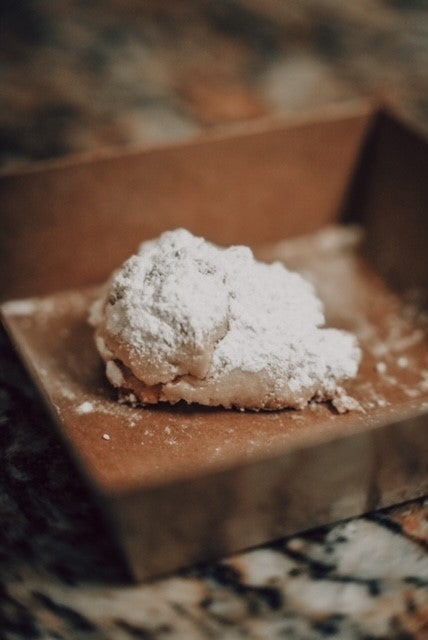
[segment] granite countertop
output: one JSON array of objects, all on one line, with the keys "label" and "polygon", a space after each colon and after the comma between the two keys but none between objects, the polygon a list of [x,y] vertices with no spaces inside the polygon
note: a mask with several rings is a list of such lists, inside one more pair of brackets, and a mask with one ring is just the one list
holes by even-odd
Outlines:
[{"label": "granite countertop", "polygon": [[[205,130],[274,113],[288,114],[364,95],[387,96],[402,114],[428,132],[428,4],[423,0],[367,0],[347,6],[335,0],[190,1],[171,3],[107,0],[81,3],[76,0],[30,0],[3,5],[2,26],[1,158],[4,169],[15,168],[38,160],[115,146],[132,146],[193,137]],[[292,638],[307,640],[322,638],[428,638],[428,503],[424,499],[282,540],[214,564],[194,568],[142,585],[128,584],[120,561],[91,500],[61,446],[48,428],[42,404],[3,332],[0,341],[0,639],[100,639]]]}]

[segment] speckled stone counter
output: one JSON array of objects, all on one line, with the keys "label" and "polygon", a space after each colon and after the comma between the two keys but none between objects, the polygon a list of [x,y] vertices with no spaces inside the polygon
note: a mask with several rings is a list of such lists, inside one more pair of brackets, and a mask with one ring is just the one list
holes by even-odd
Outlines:
[{"label": "speckled stone counter", "polygon": [[[0,113],[1,158],[6,170],[37,160],[110,147],[150,144],[195,136],[206,129],[274,113],[292,113],[361,95],[386,95],[406,117],[428,131],[428,5],[422,0],[365,1],[348,6],[334,0],[287,2],[249,0],[239,3],[230,0],[168,3],[130,1],[29,1],[3,4]],[[37,395],[4,334],[0,336],[0,638],[9,640],[46,639],[107,639],[292,638],[307,640],[322,638],[428,638],[428,503],[421,500],[278,542],[208,566],[195,567],[139,587],[128,583],[120,561],[93,504],[63,450],[46,425],[48,420]]]}]

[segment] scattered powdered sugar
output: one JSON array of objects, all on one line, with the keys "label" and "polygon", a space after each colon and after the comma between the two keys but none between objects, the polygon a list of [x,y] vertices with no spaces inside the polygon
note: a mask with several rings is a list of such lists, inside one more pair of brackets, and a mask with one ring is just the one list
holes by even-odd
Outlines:
[{"label": "scattered powdered sugar", "polygon": [[400,356],[397,361],[397,365],[401,368],[405,368],[409,367],[409,361],[408,357],[404,356]]},{"label": "scattered powdered sugar", "polygon": [[34,300],[30,299],[24,300],[16,300],[8,302],[3,305],[3,310],[6,315],[19,316],[23,316],[32,314],[35,311],[36,307]]},{"label": "scattered powdered sugar", "polygon": [[76,413],[80,415],[91,413],[95,411],[95,407],[92,403],[88,401],[85,401],[79,405],[76,409]]},{"label": "scattered powdered sugar", "polygon": [[384,374],[387,372],[387,366],[385,362],[381,361],[378,361],[375,366],[376,370],[378,373],[383,375]]},{"label": "scattered powdered sugar", "polygon": [[61,390],[61,395],[65,398],[69,400],[75,400],[76,396],[75,392],[72,390],[66,387],[62,387]]},{"label": "scattered powdered sugar", "polygon": [[346,394],[345,390],[339,386],[336,391],[335,395],[332,399],[332,403],[335,408],[339,414],[346,413],[350,411],[356,411],[360,412],[365,413],[365,411],[361,404],[354,398]]},{"label": "scattered powdered sugar", "polygon": [[[266,264],[256,261],[250,249],[240,246],[222,249],[182,229],[165,233],[158,239],[143,243],[138,254],[131,257],[112,277],[103,297],[96,302],[91,314],[91,323],[129,347],[132,356],[127,364],[135,375],[149,385],[173,383],[181,376],[191,375],[197,380],[210,380],[214,386],[226,376],[237,372],[262,375],[276,394],[287,388],[287,397],[298,399],[307,389],[332,397],[338,381],[353,377],[357,374],[361,353],[354,336],[344,331],[322,328],[325,322],[322,304],[315,293],[312,285],[301,276],[288,270],[280,263]],[[122,373],[115,363],[108,359],[108,349],[98,334],[96,347],[107,361],[107,376],[115,386],[120,386]]]},{"label": "scattered powdered sugar", "polygon": [[54,303],[52,298],[41,299],[35,298],[27,298],[29,299],[12,300],[2,304],[2,310],[5,315],[16,316],[29,316],[36,313],[41,313],[50,314],[54,309]]}]

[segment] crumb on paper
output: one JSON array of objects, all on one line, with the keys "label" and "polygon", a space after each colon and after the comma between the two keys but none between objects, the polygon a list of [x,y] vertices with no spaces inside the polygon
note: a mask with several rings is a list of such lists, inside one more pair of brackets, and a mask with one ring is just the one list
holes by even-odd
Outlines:
[{"label": "crumb on paper", "polygon": [[89,401],[85,401],[79,405],[76,409],[76,413],[80,415],[87,414],[93,412],[95,409],[94,405],[90,402]]},{"label": "crumb on paper", "polygon": [[408,368],[409,364],[409,359],[405,356],[400,356],[397,361],[397,363],[398,367],[403,368]]},{"label": "crumb on paper", "polygon": [[415,329],[411,335],[400,338],[395,341],[392,346],[392,350],[396,352],[403,351],[409,348],[414,346],[423,340],[425,336],[425,332],[421,329]]},{"label": "crumb on paper", "polygon": [[421,393],[421,391],[419,389],[415,388],[404,388],[404,390],[403,390],[406,395],[411,398],[415,398],[419,396]]},{"label": "crumb on paper", "polygon": [[381,407],[385,407],[388,404],[386,399],[381,397],[378,397],[376,400],[376,402],[377,406]]},{"label": "crumb on paper", "polygon": [[63,388],[65,389],[62,389],[62,396],[67,399],[72,400],[73,400],[76,398],[76,394],[71,390],[67,388]]},{"label": "crumb on paper", "polygon": [[28,298],[28,299],[8,301],[1,306],[5,315],[18,317],[19,316],[29,316],[36,313],[49,314],[54,310],[54,300],[51,298]]},{"label": "crumb on paper", "polygon": [[378,342],[372,346],[371,350],[374,356],[377,357],[385,357],[389,352],[389,347],[383,342]]},{"label": "crumb on paper", "polygon": [[351,411],[355,411],[365,413],[365,411],[360,402],[351,396],[346,394],[345,390],[339,386],[336,395],[331,401],[332,404],[340,415]]},{"label": "crumb on paper", "polygon": [[105,433],[104,433],[102,437],[103,439],[107,441],[111,440],[111,436],[109,434]]},{"label": "crumb on paper", "polygon": [[427,391],[428,389],[428,370],[423,370],[421,373],[422,377],[422,381],[420,382],[419,387],[422,391]]},{"label": "crumb on paper", "polygon": [[128,405],[132,408],[136,408],[139,404],[141,405],[142,403],[139,403],[136,396],[133,392],[130,392],[122,391],[118,399],[118,403],[122,405]]},{"label": "crumb on paper", "polygon": [[31,314],[35,311],[36,307],[34,300],[30,299],[23,300],[9,301],[3,305],[3,310],[5,315],[20,316],[26,316]]},{"label": "crumb on paper", "polygon": [[377,362],[375,366],[376,371],[380,374],[385,374],[387,370],[387,366],[385,362],[381,361],[379,362]]}]

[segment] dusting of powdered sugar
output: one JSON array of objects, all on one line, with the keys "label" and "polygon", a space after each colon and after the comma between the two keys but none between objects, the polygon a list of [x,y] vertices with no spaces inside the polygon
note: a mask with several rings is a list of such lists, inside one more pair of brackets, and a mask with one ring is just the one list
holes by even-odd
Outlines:
[{"label": "dusting of powdered sugar", "polygon": [[[337,381],[354,377],[357,373],[361,352],[353,335],[343,331],[322,328],[325,322],[322,303],[316,296],[313,286],[301,276],[288,270],[279,262],[268,265],[255,260],[250,248],[240,246],[223,249],[184,230],[165,232],[159,239],[143,243],[138,254],[131,257],[113,276],[102,299],[97,301],[92,312],[92,323],[109,335],[115,336],[120,343],[128,345],[139,366],[131,369],[141,380],[141,370],[147,371],[146,384],[169,383],[188,373],[200,380],[210,379],[214,383],[228,372],[263,373],[280,388],[286,385],[292,395],[317,386],[325,392],[333,394]],[[102,356],[107,349],[98,336],[98,347]],[[109,378],[119,375],[114,366],[109,365]]]},{"label": "dusting of powdered sugar", "polygon": [[95,407],[94,404],[89,401],[85,401],[80,404],[80,405],[76,407],[76,412],[80,415],[91,413],[95,411]]}]

